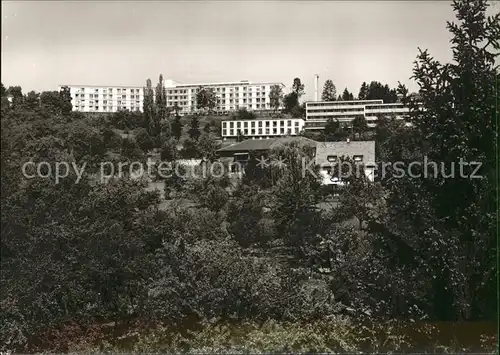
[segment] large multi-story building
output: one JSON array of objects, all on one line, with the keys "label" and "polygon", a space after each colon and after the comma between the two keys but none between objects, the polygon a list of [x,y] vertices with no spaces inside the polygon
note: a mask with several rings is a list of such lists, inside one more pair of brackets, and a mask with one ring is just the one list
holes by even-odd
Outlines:
[{"label": "large multi-story building", "polygon": [[197,112],[196,99],[196,95],[200,88],[210,88],[214,90],[217,98],[216,112],[222,114],[241,109],[246,109],[250,111],[264,111],[271,110],[269,94],[273,85],[279,85],[283,91],[285,87],[283,83],[253,83],[249,81],[241,81],[239,82],[205,83],[189,84],[173,83],[171,87],[167,87],[167,107],[173,107],[178,106],[181,114],[187,114]]},{"label": "large multi-story building", "polygon": [[385,103],[381,99],[377,100],[363,100],[341,101],[324,101],[306,102],[306,119],[305,130],[323,130],[328,119],[338,120],[342,124],[348,124],[358,117],[364,117],[369,127],[374,127],[378,118],[382,116],[394,116],[401,119],[409,113],[409,109],[400,103]]},{"label": "large multi-story building", "polygon": [[245,138],[260,139],[275,138],[285,136],[296,136],[303,130],[305,122],[304,119],[298,118],[269,118],[265,119],[233,120],[226,120],[222,121],[221,134],[223,140],[235,139],[239,136],[244,136]]},{"label": "large multi-story building", "polygon": [[[217,98],[216,113],[223,114],[241,109],[246,109],[250,111],[264,111],[271,110],[269,94],[273,85],[279,85],[283,90],[285,86],[281,83],[253,83],[249,81],[213,83],[182,84],[171,80],[165,80],[165,85],[167,96],[167,107],[173,108],[177,107],[181,115],[198,112],[196,100],[196,95],[201,88],[210,88],[214,90]],[[74,111],[91,112],[115,112],[119,110],[142,111],[143,107],[144,91],[142,86],[111,86],[65,85],[69,87]]]},{"label": "large multi-story building", "polygon": [[143,88],[136,86],[111,86],[69,85],[65,85],[69,87],[74,111],[89,112],[116,112],[120,110],[138,111],[142,111],[143,103]]}]

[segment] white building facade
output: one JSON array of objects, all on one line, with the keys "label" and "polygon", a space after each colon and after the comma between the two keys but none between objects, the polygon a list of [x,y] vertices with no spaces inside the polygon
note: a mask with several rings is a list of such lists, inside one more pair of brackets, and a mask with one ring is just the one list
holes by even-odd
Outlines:
[{"label": "white building facade", "polygon": [[409,113],[409,109],[400,103],[389,103],[385,104],[381,99],[378,100],[363,100],[341,101],[332,101],[306,102],[306,121],[305,130],[323,130],[328,119],[338,120],[341,123],[349,123],[358,117],[364,117],[369,127],[374,127],[379,116],[394,116],[399,119],[404,118]]},{"label": "white building facade", "polygon": [[242,134],[247,139],[263,139],[287,136],[297,136],[304,128],[305,122],[302,118],[270,119],[231,120],[226,120],[222,121],[221,134],[223,140],[235,139]]},{"label": "white building facade", "polygon": [[196,95],[201,88],[208,88],[213,89],[217,98],[217,104],[214,110],[217,113],[222,114],[243,109],[250,111],[266,111],[271,110],[269,94],[272,86],[277,85],[281,87],[284,94],[285,85],[282,83],[253,83],[249,81],[242,81],[238,82],[207,83],[187,84],[173,83],[172,87],[167,87],[167,107],[173,107],[178,106],[181,114],[187,114],[197,112]]},{"label": "white building facade", "polygon": [[[224,114],[242,109],[250,111],[267,111],[272,110],[269,96],[272,86],[277,85],[281,87],[284,95],[285,84],[281,83],[266,82],[262,83],[253,83],[249,81],[212,83],[183,84],[167,79],[165,85],[167,96],[167,107],[171,108],[178,107],[179,113],[183,115],[198,112],[196,100],[196,95],[201,88],[212,88],[217,96],[217,104],[214,110],[217,114]],[[63,85],[69,87],[74,111],[89,112],[116,112],[120,110],[143,111],[144,91],[144,86],[105,86]]]},{"label": "white building facade", "polygon": [[65,85],[69,87],[72,99],[73,111],[88,112],[116,112],[120,110],[138,111],[142,111],[143,101],[143,88],[138,86],[131,87],[121,86],[99,86]]}]

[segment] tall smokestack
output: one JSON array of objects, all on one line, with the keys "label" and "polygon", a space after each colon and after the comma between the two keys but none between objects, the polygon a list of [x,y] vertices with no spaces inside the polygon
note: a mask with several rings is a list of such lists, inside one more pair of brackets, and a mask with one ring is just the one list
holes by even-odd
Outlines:
[{"label": "tall smokestack", "polygon": [[319,75],[317,74],[315,74],[314,78],[315,94],[314,101],[318,102],[318,91],[319,79]]}]

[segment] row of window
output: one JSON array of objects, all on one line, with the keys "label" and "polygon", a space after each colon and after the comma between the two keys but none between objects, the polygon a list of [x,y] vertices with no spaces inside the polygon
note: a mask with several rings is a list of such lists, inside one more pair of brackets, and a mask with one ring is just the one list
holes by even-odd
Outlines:
[{"label": "row of window", "polygon": [[363,113],[358,115],[353,114],[349,115],[339,115],[332,114],[328,115],[309,116],[307,121],[316,120],[321,120],[326,121],[331,118],[335,120],[336,119],[340,121],[351,120],[357,117],[364,117]]},{"label": "row of window", "polygon": [[286,134],[290,135],[294,134],[298,134],[300,128],[296,127],[292,127],[294,128],[289,128],[285,130],[285,128],[279,128],[281,129],[276,128],[270,129],[271,128],[245,129],[241,130],[229,129],[230,130],[224,129],[222,131],[222,136],[235,136],[239,133],[245,136],[251,135],[259,135],[266,134],[264,135],[274,134],[274,135],[278,134],[282,135]]},{"label": "row of window", "polygon": [[[188,99],[188,95],[184,95],[172,94],[169,93],[167,96],[167,99]],[[258,92],[254,95],[258,98],[257,99],[261,98],[264,100],[266,97],[266,92],[262,91],[264,92]],[[240,98],[240,93],[230,93],[228,98]],[[217,95],[218,98],[226,99],[226,94],[224,93],[219,96]],[[247,93],[242,93],[241,97],[246,98],[247,97]],[[248,93],[248,97],[251,98],[253,97],[252,93]]]},{"label": "row of window", "polygon": [[[185,102],[187,105],[188,100],[188,96],[172,96],[174,97],[169,97],[167,98],[167,102],[172,102],[172,100],[185,100],[183,101],[178,101],[181,102]],[[229,104],[240,101],[241,100],[237,98],[235,99],[229,98],[231,99],[226,99],[223,97],[222,99],[218,98],[217,103],[227,104],[229,100]],[[247,100],[248,99],[245,98],[241,99],[242,103],[252,103],[254,99],[250,98]],[[265,103],[265,98],[256,98],[256,103]],[[195,105],[196,100],[191,100],[191,105]]]},{"label": "row of window", "polygon": [[[237,122],[229,121],[230,122],[225,121],[227,122],[222,122],[222,127],[226,129],[229,124],[229,128],[234,128],[234,125],[236,125],[236,128],[247,127],[255,127],[256,125],[256,121],[235,121]],[[265,127],[270,127],[272,122],[272,126],[275,127],[281,126],[285,126],[285,120],[281,120],[281,121],[274,120],[274,121],[265,121]],[[263,125],[263,121],[257,121],[257,125],[258,127],[262,127]],[[292,126],[292,120],[287,120],[286,123],[287,126]],[[295,121],[293,126],[299,126],[299,121]]]},{"label": "row of window", "polygon": [[[254,86],[240,86],[236,87],[218,86],[210,85],[203,88],[210,88],[217,92],[235,92],[239,91],[238,88],[241,88],[243,92],[248,91],[252,91],[252,87],[254,87]],[[199,87],[195,88],[187,89],[169,89],[166,91],[170,94],[171,93],[179,93],[183,94],[188,93],[188,89],[189,90],[193,93],[197,93],[199,91]],[[255,87],[255,90],[255,91],[266,90],[266,86],[262,86],[258,87]]]},{"label": "row of window", "polygon": [[373,106],[375,105],[366,106],[365,108],[368,110],[388,109],[404,109],[408,110],[408,108],[405,108],[403,104],[388,104],[386,105],[381,105]]},{"label": "row of window", "polygon": [[333,109],[320,109],[322,108],[314,109],[307,109],[307,113],[324,113],[333,112],[337,113],[352,112],[358,111],[362,112],[364,111],[364,107],[359,107],[355,108],[351,108]]},{"label": "row of window", "polygon": [[[305,126],[307,128],[324,128],[326,124],[326,122],[316,122],[306,121]],[[352,121],[347,121],[349,122],[339,122],[341,128],[350,128],[352,125]]]},{"label": "row of window", "polygon": [[139,111],[140,111],[140,107],[135,107],[115,106],[116,107],[110,106],[83,106],[85,105],[80,106],[76,105],[75,107],[74,105],[74,110],[79,111],[84,111],[86,107],[89,111],[93,111],[98,112],[107,111],[112,112],[120,110]]},{"label": "row of window", "polygon": [[123,93],[125,93],[130,92],[131,94],[135,93],[139,94],[140,93],[142,89],[136,88],[129,88],[131,89],[125,88],[102,88],[88,89],[86,92],[85,88],[80,88],[79,91],[81,93],[89,92],[98,93],[102,92],[103,93],[113,93],[115,90],[118,94]]},{"label": "row of window", "polygon": [[[89,104],[90,106],[94,106],[94,105],[98,106],[100,101],[98,100],[89,100]],[[131,101],[129,102],[131,106],[137,106],[141,105],[140,101]],[[80,105],[84,106],[86,102],[84,101],[86,100],[78,100],[74,103],[76,103],[76,105]],[[118,100],[117,103],[118,106],[127,105],[127,102],[125,101]],[[108,105],[108,100],[102,100],[102,102],[104,105]],[[109,101],[110,106],[112,102],[111,100],[110,100]]]},{"label": "row of window", "polygon": [[345,105],[350,106],[357,105],[376,104],[383,104],[383,99],[378,99],[380,100],[360,100],[344,101],[340,101],[318,102],[310,102],[306,103],[307,108],[315,107],[336,106],[343,106]]},{"label": "row of window", "polygon": [[[266,105],[265,103],[259,104],[258,103],[254,105],[250,103],[248,105],[246,101],[244,101],[242,106],[241,107],[231,100],[229,104],[228,103],[224,102],[218,102],[218,105],[216,106],[216,110],[227,109],[228,104],[229,106],[229,110],[237,110],[241,108],[255,109],[266,109]],[[172,101],[167,103],[168,106],[173,107],[177,105],[181,108],[187,107],[186,108],[186,109],[191,108],[191,110],[195,110],[195,104],[192,100],[190,105],[188,105],[188,101],[182,101],[172,102]],[[267,108],[269,108],[271,104],[267,103]],[[231,105],[236,104],[235,107]]]},{"label": "row of window", "polygon": [[[211,88],[218,92],[233,92],[244,91],[242,92],[251,91],[253,87],[255,92],[266,91],[266,85],[260,86],[254,86],[246,84],[243,86],[238,85],[229,87],[224,85],[219,86],[215,85],[206,86],[206,88]],[[139,93],[144,89],[140,88],[88,88],[82,87],[78,89],[80,93],[88,92],[101,93],[111,93],[116,91],[118,93],[124,93],[128,92],[133,93]],[[199,91],[199,87],[188,89],[180,89],[182,88],[174,89],[168,88],[166,93],[170,94],[174,93],[175,94],[186,94],[190,91],[192,93],[196,93]],[[241,88],[243,90],[238,90]]]},{"label": "row of window", "polygon": [[[105,99],[110,98],[108,99],[113,99],[113,95],[111,94],[90,94],[87,96],[91,99],[95,98],[96,99],[101,98]],[[127,99],[127,97],[133,100],[136,99],[140,99],[140,95],[120,95],[116,97],[119,98],[121,97],[123,100]],[[80,94],[76,93],[75,96],[76,99],[80,98],[84,99],[85,98],[85,94]]]},{"label": "row of window", "polygon": [[[338,160],[338,156],[336,155],[328,155],[327,157],[327,161],[330,162],[337,162]],[[363,155],[353,155],[353,159],[355,162],[359,162],[363,161]]]}]

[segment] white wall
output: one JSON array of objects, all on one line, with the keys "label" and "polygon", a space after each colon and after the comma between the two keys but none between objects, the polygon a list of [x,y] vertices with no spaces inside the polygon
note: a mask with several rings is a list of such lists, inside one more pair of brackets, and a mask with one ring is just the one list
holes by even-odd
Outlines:
[{"label": "white wall", "polygon": [[[223,120],[221,126],[221,135],[223,138],[238,137],[238,129],[246,137],[276,136],[297,135],[303,130],[305,122],[303,119],[294,118],[292,119],[264,119],[242,120]],[[288,129],[290,129],[291,133],[288,133]],[[273,126],[275,122],[277,126]],[[273,132],[275,128],[276,133]],[[267,122],[268,126],[265,126]],[[259,129],[261,130],[259,134]]]},{"label": "white wall", "polygon": [[90,112],[114,112],[124,108],[133,111],[137,110],[142,111],[144,97],[143,95],[143,87],[118,87],[108,86],[104,87],[92,86],[69,86],[72,99],[73,111]]}]

